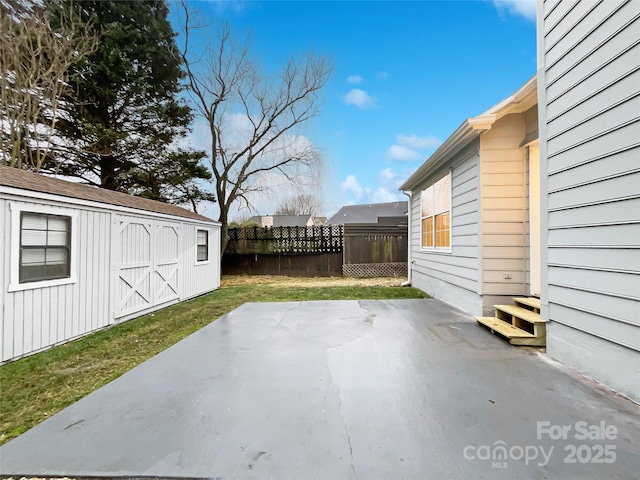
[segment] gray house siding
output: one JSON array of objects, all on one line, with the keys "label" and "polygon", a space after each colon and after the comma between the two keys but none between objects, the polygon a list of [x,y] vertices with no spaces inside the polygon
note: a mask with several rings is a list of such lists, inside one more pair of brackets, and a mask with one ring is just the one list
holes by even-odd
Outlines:
[{"label": "gray house siding", "polygon": [[[411,211],[412,282],[414,286],[440,299],[472,313],[480,313],[482,309],[482,300],[480,295],[479,250],[479,142],[477,138],[451,158],[446,165],[430,176],[412,192]],[[420,200],[421,192],[443,176],[450,168],[452,173],[452,203],[451,208],[452,248],[451,253],[430,252],[421,250],[421,207]]]},{"label": "gray house siding", "polygon": [[543,199],[543,222],[547,227],[547,235],[543,242],[543,257],[547,258],[542,314],[550,321],[547,330],[547,347],[549,355],[574,367],[636,400],[640,400],[640,67],[640,2],[564,2],[546,2],[539,11],[538,30],[541,54],[539,76],[541,131],[545,131],[541,144],[541,151],[546,160],[541,184],[548,194]]}]

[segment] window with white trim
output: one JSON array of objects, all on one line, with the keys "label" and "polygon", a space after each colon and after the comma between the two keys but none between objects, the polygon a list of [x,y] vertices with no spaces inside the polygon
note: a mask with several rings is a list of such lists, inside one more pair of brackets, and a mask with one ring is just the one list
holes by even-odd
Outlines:
[{"label": "window with white trim", "polygon": [[197,230],[197,262],[201,262],[208,261],[209,252],[208,231],[206,230]]},{"label": "window with white trim", "polygon": [[71,273],[71,217],[66,216],[29,212],[21,212],[20,217],[19,270],[19,284],[65,278],[69,278]]},{"label": "window with white trim", "polygon": [[421,245],[422,249],[437,249],[450,250],[451,246],[451,171],[445,176],[426,189],[421,192]]}]

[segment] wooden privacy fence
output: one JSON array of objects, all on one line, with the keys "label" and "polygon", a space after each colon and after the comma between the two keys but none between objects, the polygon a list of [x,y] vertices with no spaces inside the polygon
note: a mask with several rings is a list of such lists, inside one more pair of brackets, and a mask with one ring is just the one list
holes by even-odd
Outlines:
[{"label": "wooden privacy fence", "polygon": [[407,272],[408,244],[408,225],[384,225],[352,224],[344,226],[344,248],[343,271],[344,276],[361,278],[387,276],[406,276]]},{"label": "wooden privacy fence", "polygon": [[329,226],[297,227],[250,227],[229,229],[229,242],[222,259],[222,268],[224,274],[270,274],[294,276],[338,276],[342,274],[343,234],[343,226]]},{"label": "wooden privacy fence", "polygon": [[222,260],[223,274],[275,274],[295,276],[331,276],[340,275],[354,277],[407,276],[407,226],[361,224],[361,225],[298,227],[250,227],[229,229],[229,242]]},{"label": "wooden privacy fence", "polygon": [[323,226],[301,227],[249,227],[229,229],[229,245],[224,254],[242,253],[247,254],[295,254],[302,253],[306,254],[319,253],[341,253],[343,249],[343,226]]}]

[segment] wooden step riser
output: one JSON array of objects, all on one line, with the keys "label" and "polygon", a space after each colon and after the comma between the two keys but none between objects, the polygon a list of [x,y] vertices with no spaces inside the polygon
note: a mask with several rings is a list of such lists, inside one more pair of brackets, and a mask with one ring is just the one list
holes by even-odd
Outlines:
[{"label": "wooden step riser", "polygon": [[524,339],[514,338],[509,340],[510,343],[517,346],[539,346],[543,347],[546,346],[546,336],[541,338],[529,339]]},{"label": "wooden step riser", "polygon": [[543,323],[535,323],[533,324],[516,316],[508,314],[499,310],[496,310],[495,317],[503,321],[527,332],[537,336],[544,335],[546,331],[545,324]]},{"label": "wooden step riser", "polygon": [[510,334],[503,332],[498,329],[494,328],[490,325],[488,325],[480,320],[483,317],[476,317],[478,323],[489,330],[493,334],[500,336],[505,339],[509,341],[510,344],[518,346],[546,346],[546,336],[537,337],[525,337],[513,336]]},{"label": "wooden step riser", "polygon": [[528,332],[510,323],[495,317],[475,317],[478,323],[491,331],[492,334],[498,335],[508,340],[511,344],[521,346],[546,346],[546,325],[542,323],[535,325],[535,333]]},{"label": "wooden step riser", "polygon": [[540,304],[540,300],[536,298],[530,297],[512,297],[515,304],[533,311],[539,314],[541,305]]}]

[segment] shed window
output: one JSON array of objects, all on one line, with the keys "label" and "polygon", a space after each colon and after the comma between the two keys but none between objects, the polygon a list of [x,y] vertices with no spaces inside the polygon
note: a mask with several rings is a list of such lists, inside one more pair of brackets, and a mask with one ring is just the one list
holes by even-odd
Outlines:
[{"label": "shed window", "polygon": [[27,212],[21,212],[20,221],[19,283],[24,283],[70,277],[70,235],[71,217]]},{"label": "shed window", "polygon": [[204,230],[197,230],[197,261],[200,262],[204,261],[208,261],[209,250],[208,245],[209,244],[208,239],[208,231]]},{"label": "shed window", "polygon": [[423,249],[450,249],[451,245],[451,174],[450,171],[447,175],[426,189],[421,192],[421,245]]}]

